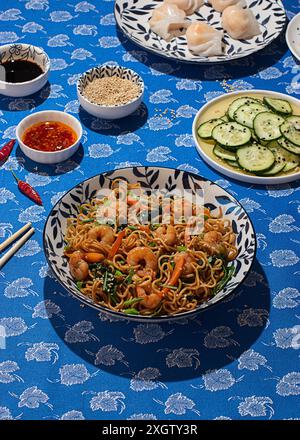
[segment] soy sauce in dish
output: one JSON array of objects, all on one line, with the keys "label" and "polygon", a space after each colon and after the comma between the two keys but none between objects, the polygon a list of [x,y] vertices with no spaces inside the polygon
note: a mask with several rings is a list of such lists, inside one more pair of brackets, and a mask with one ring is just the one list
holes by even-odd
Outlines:
[{"label": "soy sauce in dish", "polygon": [[34,124],[25,130],[22,139],[23,143],[30,148],[41,151],[50,152],[60,151],[65,149],[69,147],[75,143],[77,139],[77,136],[74,130],[69,126],[63,123],[56,121],[45,121]]},{"label": "soy sauce in dish", "polygon": [[[14,83],[20,83],[32,80],[44,73],[41,67],[35,63],[27,60],[12,60],[0,64],[0,80],[7,82]],[[2,70],[3,67],[4,73]]]}]

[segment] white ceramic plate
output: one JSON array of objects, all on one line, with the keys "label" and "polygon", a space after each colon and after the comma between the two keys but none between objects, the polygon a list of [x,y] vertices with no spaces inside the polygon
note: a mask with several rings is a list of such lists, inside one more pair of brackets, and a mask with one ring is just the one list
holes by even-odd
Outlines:
[{"label": "white ceramic plate", "polygon": [[[286,19],[285,10],[282,4],[281,0],[246,0],[249,7],[253,12],[259,22],[262,33],[260,35],[248,40],[234,40],[225,33],[224,36],[224,54],[220,56],[206,57],[193,55],[188,49],[185,36],[174,38],[168,43],[150,30],[148,22],[151,17],[153,9],[160,5],[163,0],[151,0],[147,1],[143,0],[115,0],[115,15],[116,21],[119,27],[128,38],[141,47],[156,54],[173,60],[194,63],[211,63],[229,61],[247,56],[262,49],[279,36],[285,24]],[[186,18],[189,21],[199,21],[208,23],[218,30],[222,30],[220,17],[220,13],[215,11],[207,2],[196,12]]]},{"label": "white ceramic plate", "polygon": [[289,48],[293,55],[300,61],[300,13],[298,13],[290,22],[287,28],[286,35],[286,41]]},{"label": "white ceramic plate", "polygon": [[280,184],[294,181],[300,178],[300,171],[283,174],[267,177],[253,175],[249,173],[245,173],[235,168],[225,165],[224,161],[212,158],[211,156],[207,154],[201,146],[201,142],[197,134],[197,129],[201,122],[205,122],[205,119],[202,119],[203,115],[210,109],[216,108],[218,112],[224,100],[232,97],[232,101],[240,96],[263,95],[288,100],[290,103],[295,105],[300,109],[300,100],[284,94],[276,92],[263,90],[244,90],[225,94],[210,101],[199,110],[194,119],[192,128],[193,136],[197,150],[204,161],[217,171],[231,178],[250,183],[261,184]]}]

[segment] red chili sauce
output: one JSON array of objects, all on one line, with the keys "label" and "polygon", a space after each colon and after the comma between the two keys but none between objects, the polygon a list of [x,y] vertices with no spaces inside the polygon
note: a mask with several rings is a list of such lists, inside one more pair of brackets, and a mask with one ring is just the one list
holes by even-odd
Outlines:
[{"label": "red chili sauce", "polygon": [[45,151],[51,152],[58,151],[65,149],[69,147],[76,142],[77,136],[75,132],[72,128],[65,124],[60,122],[52,121],[47,121],[34,124],[25,130],[22,140],[26,146],[36,150]]}]

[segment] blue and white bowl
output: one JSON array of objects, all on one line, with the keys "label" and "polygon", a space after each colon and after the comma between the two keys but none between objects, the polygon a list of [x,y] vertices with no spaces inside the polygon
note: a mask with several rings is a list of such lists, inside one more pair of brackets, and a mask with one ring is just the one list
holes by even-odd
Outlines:
[{"label": "blue and white bowl", "polygon": [[[116,65],[111,65],[107,64],[93,68],[85,72],[79,79],[77,85],[77,94],[79,102],[83,109],[90,114],[98,118],[107,119],[118,119],[126,117],[135,111],[140,105],[142,101],[144,93],[144,83],[141,77],[131,69]],[[93,102],[87,99],[84,94],[84,90],[87,85],[95,79],[107,77],[111,77],[114,76],[129,80],[138,85],[140,89],[140,92],[138,96],[125,104],[109,106],[110,105],[101,105]]]},{"label": "blue and white bowl", "polygon": [[[73,295],[87,305],[95,308],[104,313],[136,321],[150,322],[167,321],[188,317],[208,308],[227,297],[243,282],[251,267],[256,254],[256,240],[253,226],[245,210],[233,196],[216,184],[197,175],[187,172],[174,169],[158,167],[145,167],[141,166],[108,171],[88,179],[75,186],[62,197],[53,208],[48,217],[45,225],[43,241],[45,254],[49,265],[59,283]],[[67,218],[77,215],[79,205],[94,197],[100,189],[107,189],[111,187],[112,181],[117,178],[125,179],[130,183],[140,182],[144,188],[155,189],[167,189],[190,190],[194,194],[203,191],[204,199],[204,204],[217,214],[221,205],[224,214],[232,223],[233,229],[237,235],[236,243],[238,250],[238,256],[233,262],[235,269],[234,275],[222,290],[206,302],[200,305],[194,310],[177,314],[172,316],[168,315],[153,318],[139,315],[126,315],[122,313],[110,310],[94,302],[85,296],[77,289],[76,284],[70,273],[67,260],[64,256],[64,236],[67,225]]]},{"label": "blue and white bowl", "polygon": [[0,46],[0,59],[2,63],[13,60],[27,60],[35,63],[44,71],[38,77],[32,80],[18,83],[11,83],[6,81],[2,78],[0,78],[0,94],[11,97],[21,97],[30,95],[35,93],[38,91],[47,83],[50,69],[50,60],[46,52],[42,48],[28,44],[22,43],[18,43],[16,44],[9,44]]}]

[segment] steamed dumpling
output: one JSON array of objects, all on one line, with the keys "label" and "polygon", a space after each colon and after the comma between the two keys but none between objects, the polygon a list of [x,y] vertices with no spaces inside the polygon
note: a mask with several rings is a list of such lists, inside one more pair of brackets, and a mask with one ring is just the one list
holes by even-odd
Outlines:
[{"label": "steamed dumpling", "polygon": [[197,10],[204,4],[204,0],[165,0],[165,3],[172,4],[176,5],[179,8],[185,11],[186,15],[190,15],[194,13]]},{"label": "steamed dumpling", "polygon": [[234,5],[238,5],[241,7],[245,7],[246,5],[246,1],[244,0],[209,0],[210,3],[215,10],[219,12],[223,12],[227,7]]},{"label": "steamed dumpling", "polygon": [[249,39],[261,33],[259,25],[252,11],[248,9],[243,9],[237,6],[230,6],[224,10],[222,17],[222,25],[225,31],[234,39]]},{"label": "steamed dumpling", "polygon": [[223,32],[215,30],[214,28],[205,23],[198,22],[196,23],[192,23],[188,28],[186,33],[186,37],[189,50],[193,53],[198,55],[207,56],[205,57],[220,55],[222,54],[222,44]]},{"label": "steamed dumpling", "polygon": [[154,9],[151,19],[150,18],[149,23],[151,30],[167,41],[171,40],[175,36],[180,35],[180,29],[187,26],[189,24],[185,21],[186,15],[184,11],[178,8],[178,6],[174,4],[163,3],[160,7]]}]

